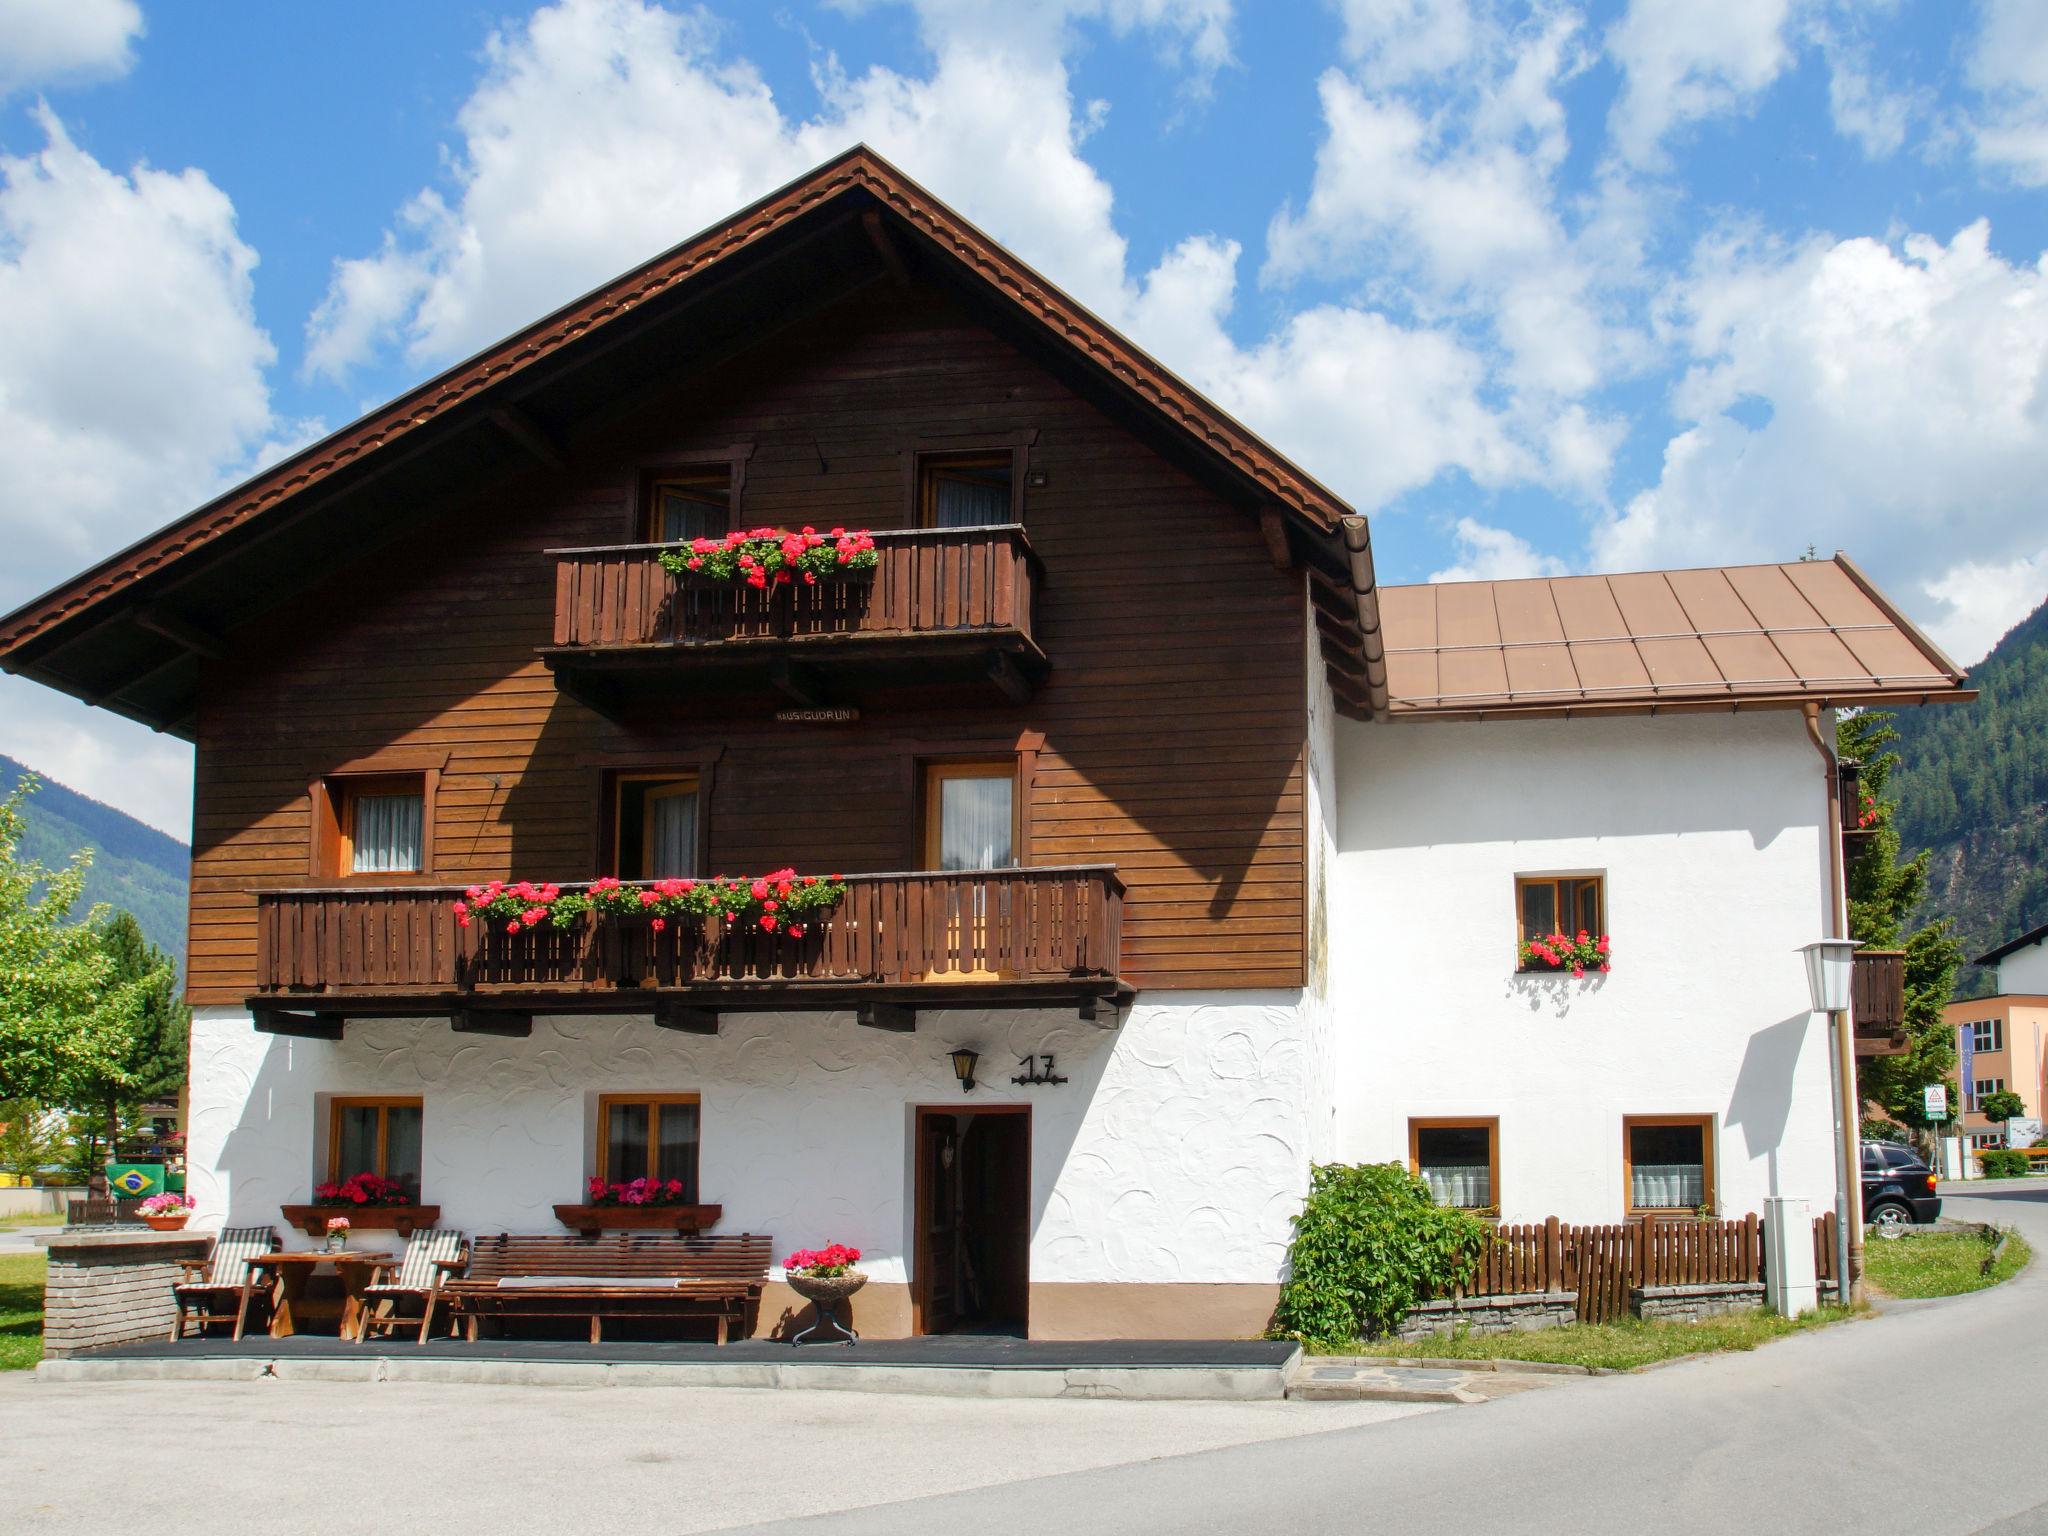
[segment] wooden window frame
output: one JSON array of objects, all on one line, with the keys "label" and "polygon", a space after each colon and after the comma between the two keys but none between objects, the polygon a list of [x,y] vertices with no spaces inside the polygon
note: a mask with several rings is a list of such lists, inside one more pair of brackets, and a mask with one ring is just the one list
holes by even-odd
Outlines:
[{"label": "wooden window frame", "polygon": [[1548,974],[1520,964],[1520,947],[1524,940],[1524,892],[1528,887],[1547,886],[1552,888],[1553,914],[1557,912],[1560,902],[1558,887],[1567,882],[1592,882],[1595,887],[1599,923],[1591,932],[1596,938],[1609,932],[1609,914],[1605,871],[1584,871],[1535,874],[1519,874],[1514,877],[1513,912],[1513,927],[1518,972]]},{"label": "wooden window frame", "polygon": [[[392,750],[345,762],[311,778],[309,785],[308,875],[314,879],[375,886],[429,883],[434,877],[438,794],[448,757],[446,753]],[[402,782],[416,783],[422,795],[421,868],[408,872],[353,872],[350,834],[351,798]]]},{"label": "wooden window frame", "polygon": [[918,830],[916,853],[911,867],[934,871],[940,834],[941,797],[934,788],[943,777],[1010,779],[1012,785],[1012,868],[1024,868],[1024,766],[1018,753],[919,758],[918,765]]},{"label": "wooden window frame", "polygon": [[[691,765],[667,769],[609,769],[602,794],[603,814],[606,825],[602,844],[609,856],[603,872],[619,878],[622,862],[623,787],[630,784],[680,785],[687,783],[698,798],[695,865],[701,873],[709,871],[708,813],[710,777],[709,769]],[[637,879],[653,878],[644,873],[648,866],[647,829],[643,824],[640,866],[643,872]]]},{"label": "wooden window frame", "polygon": [[752,444],[733,444],[725,447],[665,454],[639,461],[635,478],[630,487],[631,502],[624,532],[626,541],[633,544],[666,542],[654,537],[655,489],[661,482],[723,467],[728,472],[730,492],[729,527],[742,527],[747,468],[753,451]]},{"label": "wooden window frame", "polygon": [[[692,1105],[698,1109],[698,1166],[696,1175],[700,1200],[702,1195],[702,1152],[704,1124],[701,1095],[697,1093],[621,1093],[600,1094],[595,1125],[594,1165],[597,1179],[607,1182],[629,1182],[633,1178],[654,1176],[660,1143],[659,1112],[664,1105]],[[619,1176],[608,1168],[610,1115],[613,1107],[620,1106],[650,1106],[647,1169]]]},{"label": "wooden window frame", "polygon": [[1475,1208],[1459,1207],[1480,1214],[1497,1215],[1503,1209],[1501,1184],[1499,1120],[1497,1116],[1438,1116],[1410,1117],[1408,1121],[1408,1155],[1410,1172],[1417,1177],[1421,1176],[1419,1145],[1421,1131],[1434,1129],[1483,1129],[1487,1132],[1490,1202],[1488,1206]]},{"label": "wooden window frame", "polygon": [[[376,1169],[353,1172],[371,1172],[388,1178],[388,1110],[395,1108],[411,1108],[421,1112],[421,1160],[420,1181],[423,1189],[425,1170],[424,1104],[421,1096],[387,1095],[335,1095],[328,1101],[328,1138],[325,1182],[339,1182],[344,1176],[340,1164],[343,1110],[375,1108],[379,1111],[378,1119]],[[418,1203],[426,1203],[423,1192],[418,1198]]]},{"label": "wooden window frame", "polygon": [[1716,1117],[1711,1113],[1625,1114],[1622,1126],[1622,1165],[1623,1207],[1630,1217],[1668,1218],[1690,1215],[1695,1207],[1636,1207],[1633,1198],[1632,1130],[1639,1127],[1697,1126],[1702,1132],[1703,1206],[1711,1214],[1719,1211],[1718,1188]]},{"label": "wooden window frame", "polygon": [[931,498],[927,482],[927,470],[951,463],[960,467],[994,467],[1007,462],[1010,473],[1010,506],[1007,522],[1020,525],[1024,520],[1024,493],[1029,454],[1028,441],[952,446],[918,446],[909,455],[908,527],[933,528]]}]

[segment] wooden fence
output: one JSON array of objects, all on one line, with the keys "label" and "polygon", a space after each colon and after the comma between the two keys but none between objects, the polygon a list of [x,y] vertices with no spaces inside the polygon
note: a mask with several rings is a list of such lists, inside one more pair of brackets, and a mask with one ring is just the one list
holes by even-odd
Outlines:
[{"label": "wooden fence", "polygon": [[[1761,1219],[1753,1213],[1737,1220],[1638,1219],[1609,1225],[1571,1225],[1551,1218],[1542,1223],[1498,1225],[1471,1284],[1458,1290],[1461,1295],[1520,1295],[1576,1291],[1579,1321],[1607,1321],[1629,1314],[1631,1290],[1666,1286],[1758,1283],[1764,1279],[1764,1243]],[[1824,1283],[1833,1278],[1834,1218],[1831,1212],[1812,1223],[1817,1267]]]}]

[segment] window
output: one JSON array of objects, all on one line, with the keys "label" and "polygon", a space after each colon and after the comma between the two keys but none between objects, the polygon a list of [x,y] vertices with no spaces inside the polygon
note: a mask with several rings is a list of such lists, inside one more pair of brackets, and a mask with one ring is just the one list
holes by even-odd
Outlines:
[{"label": "window", "polygon": [[701,537],[722,538],[732,526],[733,501],[731,469],[725,464],[660,476],[650,487],[645,534],[649,542],[672,543]]},{"label": "window", "polygon": [[2002,1149],[2005,1142],[2004,1133],[2000,1131],[1972,1133],[1969,1137],[1970,1147],[1974,1150]]},{"label": "window", "polygon": [[339,874],[354,874],[422,873],[425,869],[426,793],[422,774],[353,777],[339,781],[338,817],[340,841]]},{"label": "window", "polygon": [[701,797],[699,779],[693,775],[622,775],[617,781],[614,853],[614,871],[621,880],[693,877],[700,873]]},{"label": "window", "polygon": [[420,1199],[423,1118],[420,1098],[335,1098],[331,1103],[328,1179],[338,1183],[357,1174],[368,1173],[397,1180],[415,1203]]},{"label": "window", "polygon": [[2004,1091],[2005,1082],[2002,1077],[1975,1079],[1966,1109],[1974,1110],[1987,1095]]},{"label": "window", "polygon": [[1628,1207],[1631,1212],[1713,1209],[1715,1205],[1712,1120],[1710,1116],[1632,1116],[1624,1120],[1624,1158]]},{"label": "window", "polygon": [[682,1183],[684,1203],[697,1203],[700,1130],[700,1107],[697,1095],[604,1095],[600,1100],[597,1140],[597,1176],[609,1183],[625,1183],[640,1177]]},{"label": "window", "polygon": [[1409,1123],[1410,1169],[1426,1182],[1438,1204],[1474,1210],[1497,1209],[1500,1203],[1498,1169],[1498,1120],[1490,1118],[1473,1120],[1411,1119]]},{"label": "window", "polygon": [[2002,1021],[1995,1018],[1971,1022],[1970,1027],[1972,1033],[1972,1048],[1975,1053],[1992,1052],[2002,1049]]},{"label": "window", "polygon": [[1527,940],[1559,932],[1575,933],[1582,930],[1596,937],[1604,932],[1603,880],[1598,876],[1517,877],[1516,891],[1520,920],[1520,938]]},{"label": "window", "polygon": [[954,871],[1013,867],[1017,863],[1016,762],[1009,758],[989,761],[926,764],[925,777],[924,867],[931,870]]},{"label": "window", "polygon": [[1007,450],[997,452],[924,455],[920,459],[917,488],[919,525],[930,528],[979,527],[1016,522],[1013,453]]}]

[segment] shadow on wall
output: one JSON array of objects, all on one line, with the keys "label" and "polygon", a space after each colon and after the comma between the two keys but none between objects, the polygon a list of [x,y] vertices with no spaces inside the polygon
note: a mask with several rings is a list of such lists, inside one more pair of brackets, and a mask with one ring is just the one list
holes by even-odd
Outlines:
[{"label": "shadow on wall", "polygon": [[1796,1067],[1811,1019],[1810,1014],[1800,1013],[1752,1033],[1747,1042],[1723,1123],[1728,1127],[1741,1127],[1750,1159],[1763,1156],[1767,1163],[1769,1194],[1780,1194],[1778,1152],[1790,1123]]},{"label": "shadow on wall", "polygon": [[1565,1018],[1585,995],[1604,990],[1608,979],[1607,973],[1589,971],[1584,977],[1574,977],[1568,973],[1510,973],[1505,996],[1519,1002],[1530,1014],[1545,1014],[1558,1019]]},{"label": "shadow on wall", "polygon": [[281,1037],[265,1037],[254,1073],[249,1075],[245,1095],[223,1094],[217,1085],[208,1089],[215,1102],[207,1113],[236,1115],[221,1143],[214,1175],[226,1194],[223,1225],[274,1225],[282,1229],[281,1205],[310,1201],[314,1161],[313,1120],[315,1093],[331,1086],[332,1067],[314,1056],[335,1051],[329,1043]]}]

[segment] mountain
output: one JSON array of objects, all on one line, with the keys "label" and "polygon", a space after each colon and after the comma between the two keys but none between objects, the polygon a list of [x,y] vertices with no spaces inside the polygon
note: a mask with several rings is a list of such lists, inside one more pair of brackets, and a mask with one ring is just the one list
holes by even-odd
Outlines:
[{"label": "mountain", "polygon": [[[1967,956],[1975,956],[2048,920],[2048,603],[2009,632],[1969,676],[1981,696],[1971,704],[1898,710],[1895,717],[1901,763],[1890,782],[1898,801],[1897,822],[1903,850],[1932,849],[1929,892],[1919,918],[1948,917],[1955,922]],[[1991,973],[1966,966],[1958,982],[1964,996],[1987,992]]]},{"label": "mountain", "polygon": [[[133,912],[146,938],[177,960],[182,973],[186,934],[185,917],[191,852],[187,845],[115,809],[38,775],[41,785],[28,802],[24,855],[50,867],[62,867],[77,849],[89,845],[96,849],[85,887],[83,906],[101,902]],[[0,797],[8,795],[29,768],[0,754]]]}]

